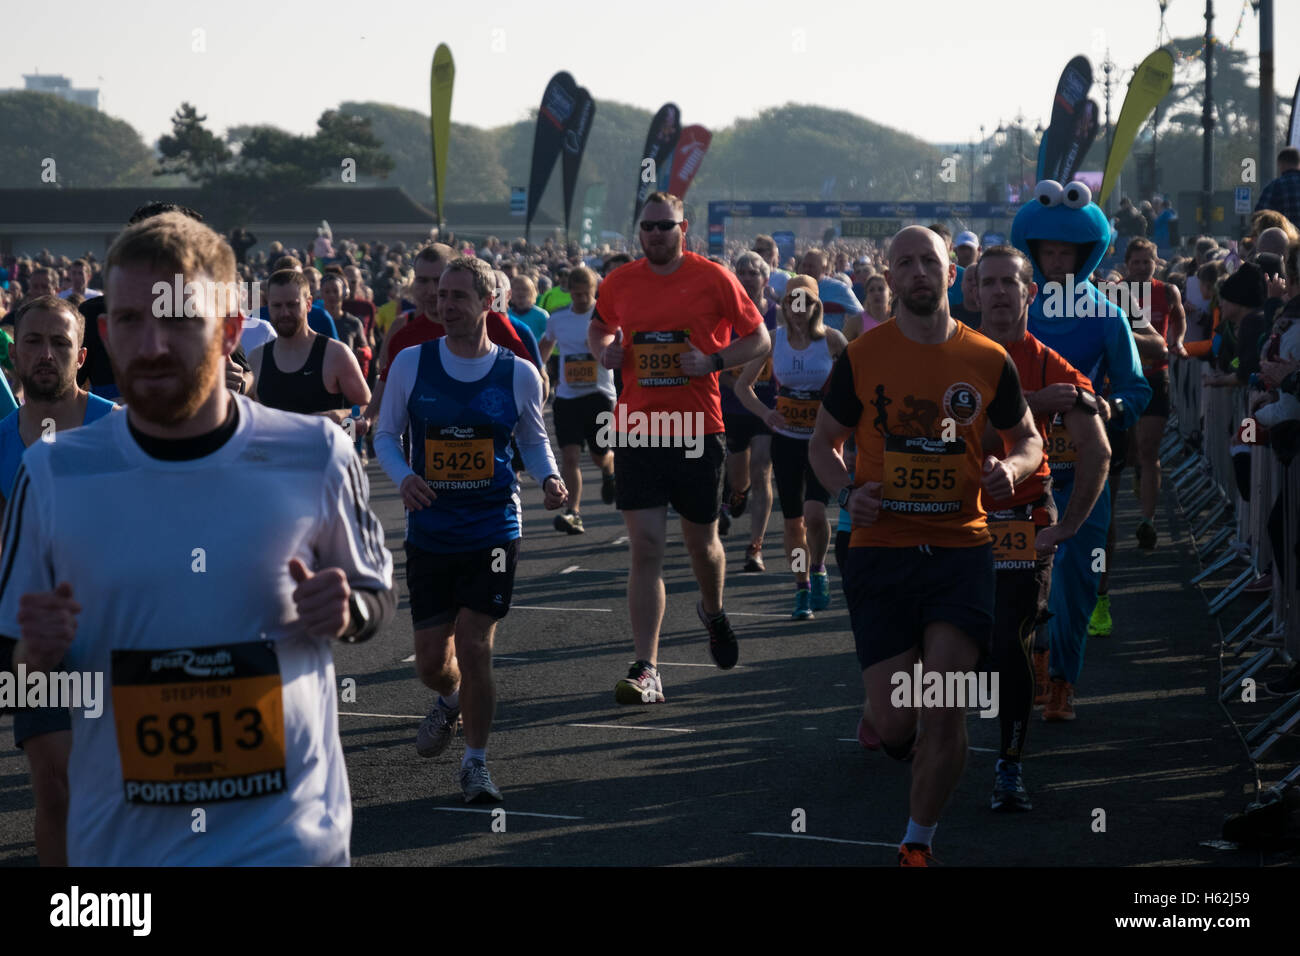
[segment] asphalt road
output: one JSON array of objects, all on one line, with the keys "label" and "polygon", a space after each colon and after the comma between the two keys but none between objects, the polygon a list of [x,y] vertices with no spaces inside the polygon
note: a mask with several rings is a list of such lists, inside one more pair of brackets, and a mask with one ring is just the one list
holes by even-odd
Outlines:
[{"label": "asphalt road", "polygon": [[[660,656],[667,703],[634,709],[615,705],[612,689],[632,659],[625,595],[627,549],[620,515],[600,502],[595,471],[587,464],[583,503],[587,534],[575,538],[555,532],[536,485],[525,481],[526,526],[512,610],[497,632],[495,669],[499,706],[487,758],[504,796],[503,815],[463,806],[455,776],[464,742],[459,737],[438,760],[422,760],[413,749],[415,731],[433,696],[415,680],[402,550],[403,508],[392,482],[371,464],[372,499],[395,557],[401,600],[397,617],[369,644],[335,647],[338,677],[356,680],[356,700],[341,704],[340,726],[354,802],[352,849],[354,865],[891,865],[907,819],[909,766],[862,750],[854,738],[862,692],[838,576],[832,565],[832,607],[809,623],[789,620],[792,578],[778,571],[779,515],[769,525],[766,574],[740,574],[751,518],[744,516],[725,540],[729,562],[725,604],[741,642],[740,666],[726,673],[713,668],[695,609],[697,592],[679,532],[671,528],[665,568],[668,598]],[[1128,472],[1120,500],[1120,546],[1112,578],[1113,638],[1090,641],[1073,724],[1033,723],[1024,769],[1035,810],[1020,816],[989,811],[998,722],[969,715],[971,750],[965,774],[936,832],[935,854],[947,866],[1040,866],[1261,865],[1259,854],[1202,847],[1218,837],[1223,814],[1240,809],[1249,796],[1250,769],[1235,733],[1215,703],[1219,637],[1199,595],[1184,584],[1196,569],[1185,526],[1165,499],[1158,550],[1142,554],[1132,538],[1138,515]],[[0,865],[35,865],[32,798],[23,757],[12,745],[12,718],[0,718]]]}]

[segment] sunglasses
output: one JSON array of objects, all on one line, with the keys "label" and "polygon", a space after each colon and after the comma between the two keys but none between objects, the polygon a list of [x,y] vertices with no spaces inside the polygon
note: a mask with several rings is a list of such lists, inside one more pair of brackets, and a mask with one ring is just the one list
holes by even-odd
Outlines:
[{"label": "sunglasses", "polygon": [[640,221],[640,227],[642,231],[651,232],[657,230],[666,232],[671,230],[680,224],[680,221],[672,220],[658,220],[656,221]]}]

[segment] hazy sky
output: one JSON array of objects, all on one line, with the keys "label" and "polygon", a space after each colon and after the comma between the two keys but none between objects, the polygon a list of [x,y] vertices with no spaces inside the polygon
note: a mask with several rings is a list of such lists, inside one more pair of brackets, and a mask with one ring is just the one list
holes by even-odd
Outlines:
[{"label": "hazy sky", "polygon": [[[655,110],[668,99],[680,104],[685,122],[717,127],[789,100],[844,109],[933,142],[967,141],[1023,110],[1028,124],[1048,121],[1055,84],[1065,63],[1077,53],[1091,57],[1096,78],[1093,94],[1101,104],[1101,62],[1107,45],[1124,78],[1112,105],[1117,118],[1129,71],[1158,44],[1158,0],[833,0],[812,4],[751,0],[654,3],[621,0],[599,5],[502,0],[277,3],[225,0],[219,3],[178,0],[64,0],[53,4],[31,4],[9,19],[0,88],[22,88],[24,73],[63,73],[78,87],[99,87],[103,111],[129,121],[151,143],[170,128],[169,118],[183,99],[195,104],[216,132],[238,123],[267,123],[307,133],[321,112],[346,100],[375,100],[428,112],[430,60],[439,41],[449,43],[457,65],[452,120],[487,127],[515,121],[536,105],[547,80],[556,70],[567,69],[596,96]],[[1275,0],[1275,80],[1280,104],[1290,101],[1300,69],[1300,1]],[[1178,38],[1203,32],[1204,0],[1170,0],[1166,17],[1168,34]],[[1226,43],[1239,22],[1242,0],[1218,0],[1215,33]],[[1258,19],[1248,6],[1235,47],[1249,53],[1257,70]],[[653,21],[671,24],[659,31],[679,39],[639,39]]]}]

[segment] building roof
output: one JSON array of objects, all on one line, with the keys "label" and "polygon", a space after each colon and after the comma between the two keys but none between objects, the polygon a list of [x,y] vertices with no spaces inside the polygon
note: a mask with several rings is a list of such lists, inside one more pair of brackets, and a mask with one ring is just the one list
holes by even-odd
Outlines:
[{"label": "building roof", "polygon": [[[6,224],[63,225],[79,224],[120,228],[137,207],[153,201],[173,202],[203,211],[203,192],[197,188],[130,188],[66,189],[46,187],[22,189],[0,189],[0,221]],[[254,218],[260,222],[312,222],[327,220],[333,230],[353,223],[436,224],[436,213],[415,201],[401,187],[321,187],[283,194],[262,204]],[[499,223],[509,218],[507,201],[482,203],[445,203],[444,210],[449,226],[454,229]],[[538,212],[533,224],[542,227],[560,225],[554,218]]]}]

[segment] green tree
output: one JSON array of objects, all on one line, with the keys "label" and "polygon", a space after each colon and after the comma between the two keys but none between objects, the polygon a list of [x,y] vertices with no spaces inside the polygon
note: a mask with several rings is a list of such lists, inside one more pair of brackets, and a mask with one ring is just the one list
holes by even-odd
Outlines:
[{"label": "green tree", "polygon": [[160,137],[157,146],[160,158],[154,175],[182,174],[195,183],[204,184],[227,169],[233,155],[221,140],[203,125],[207,118],[198,114],[194,106],[184,101],[172,117],[172,133]]},{"label": "green tree", "polygon": [[98,111],[47,93],[21,91],[0,94],[0,181],[13,186],[41,187],[47,159],[53,159],[57,184],[67,187],[86,188],[148,186],[153,156],[138,132],[125,122]]}]

